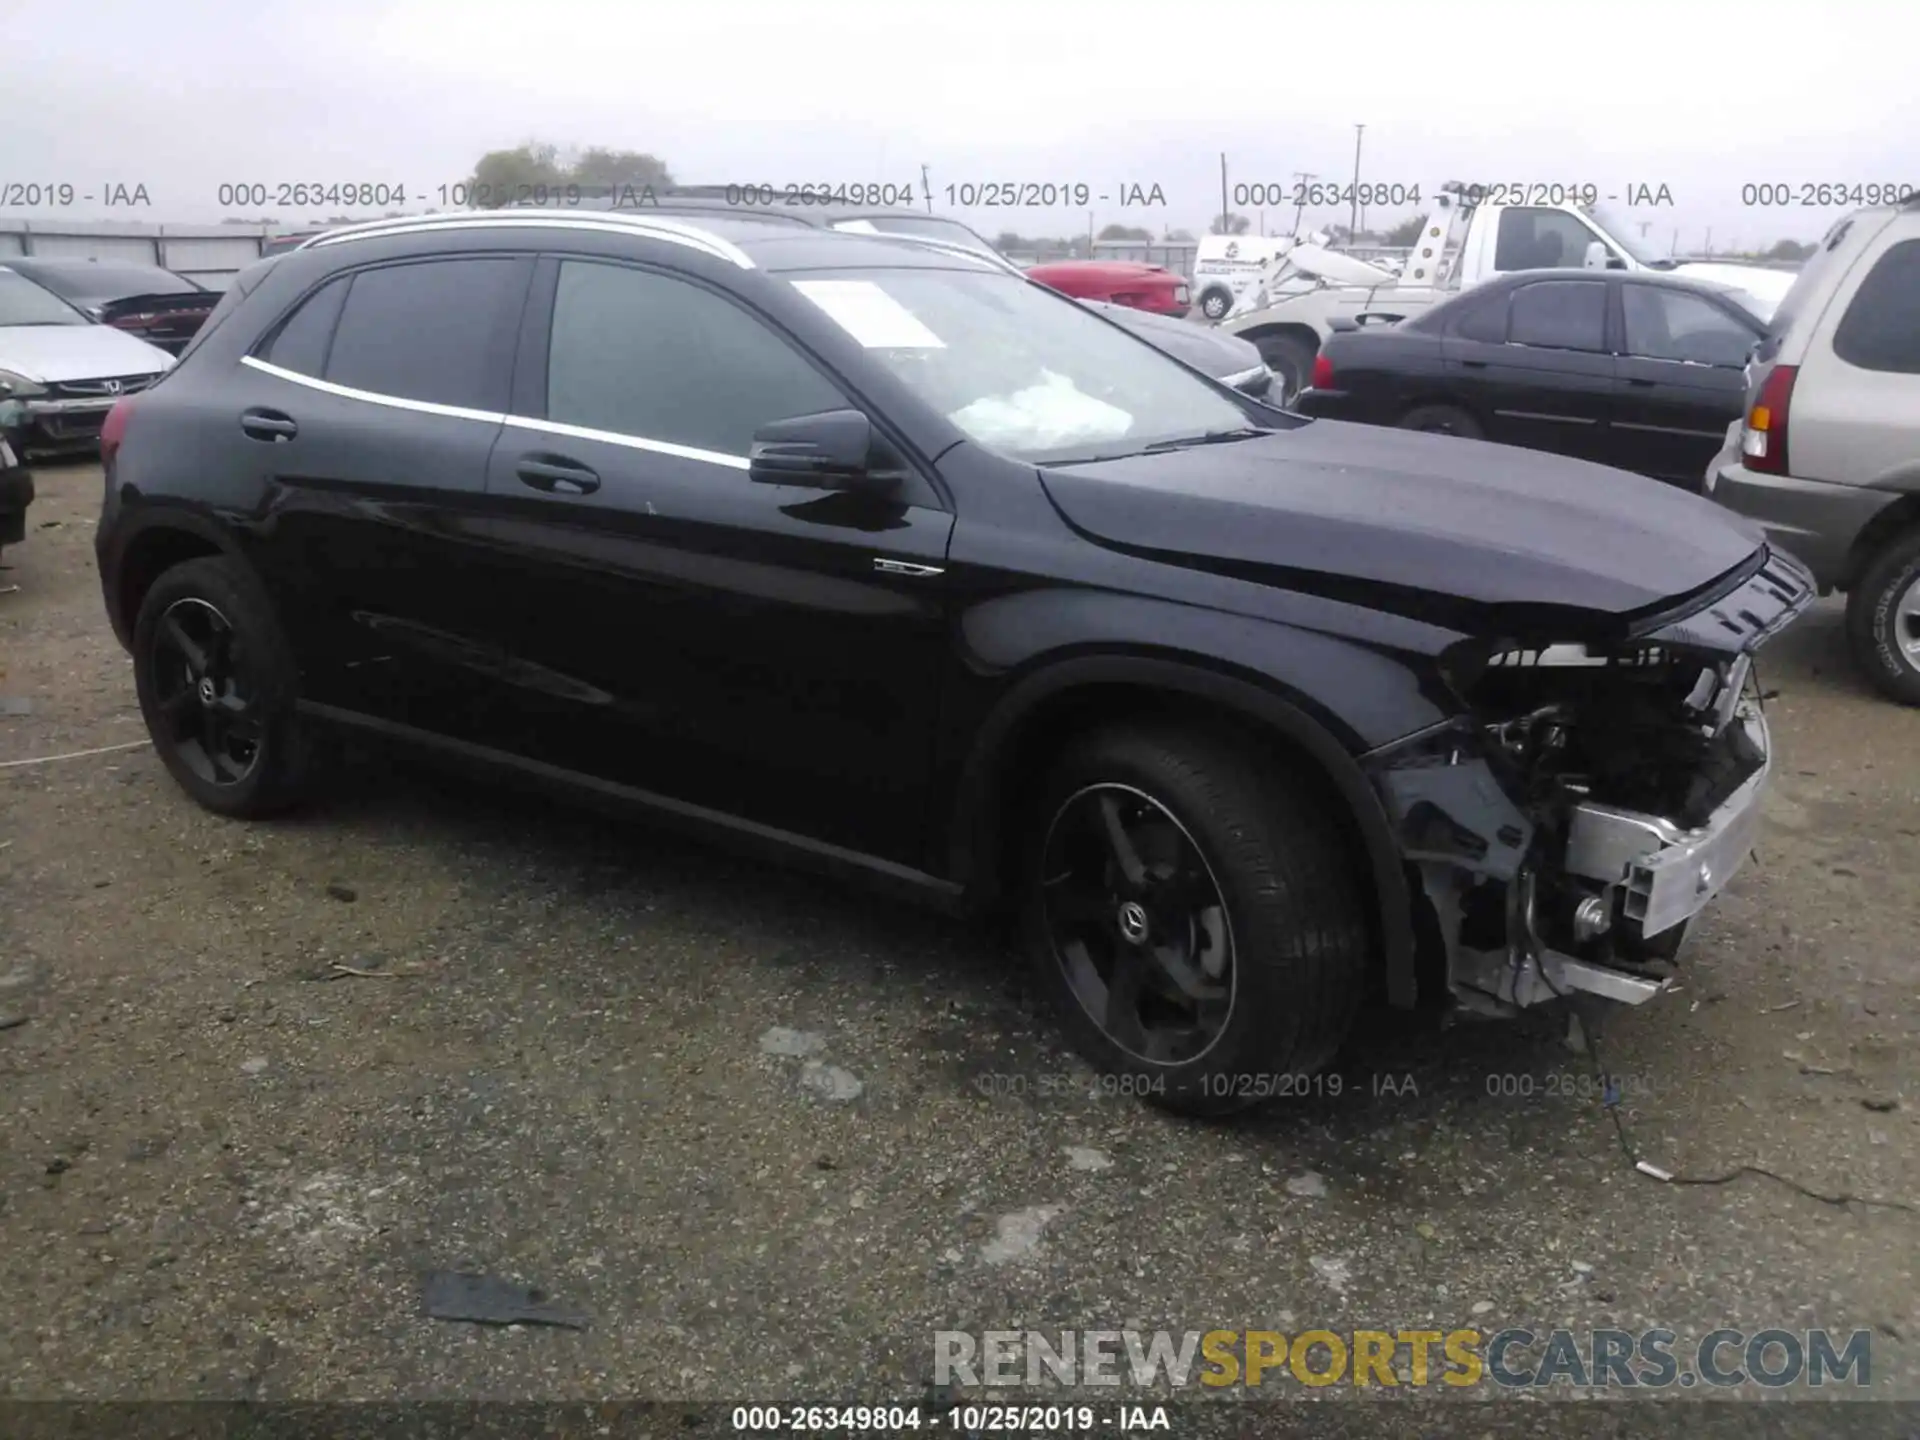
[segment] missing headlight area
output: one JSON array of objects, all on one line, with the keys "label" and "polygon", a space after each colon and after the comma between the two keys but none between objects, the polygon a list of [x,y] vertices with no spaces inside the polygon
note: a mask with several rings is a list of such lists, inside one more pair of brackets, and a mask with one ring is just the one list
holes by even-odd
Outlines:
[{"label": "missing headlight area", "polygon": [[1688,923],[1731,879],[1751,850],[1769,764],[1768,735],[1746,655],[1650,644],[1610,652],[1566,644],[1496,653],[1457,678],[1468,715],[1370,757],[1405,859],[1433,911],[1450,991],[1464,1008],[1502,1014],[1581,990],[1631,1004],[1649,999],[1671,982]]}]

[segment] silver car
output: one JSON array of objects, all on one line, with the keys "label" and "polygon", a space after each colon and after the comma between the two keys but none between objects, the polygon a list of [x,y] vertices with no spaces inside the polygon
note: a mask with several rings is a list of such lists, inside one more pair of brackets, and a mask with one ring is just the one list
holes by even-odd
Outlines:
[{"label": "silver car", "polygon": [[1846,593],[1848,642],[1858,665],[1885,694],[1907,704],[1920,705],[1920,195],[1899,206],[1860,210],[1834,225],[1773,315],[1769,330],[1748,362],[1745,412],[1706,474],[1706,491],[1714,500],[1763,524],[1771,541],[1809,565],[1823,593]]},{"label": "silver car", "polygon": [[87,450],[97,444],[104,417],[121,396],[144,390],[175,363],[165,350],[95,320],[48,290],[0,262],[0,401],[18,401],[24,408],[24,424],[15,432],[23,448],[39,451]]}]

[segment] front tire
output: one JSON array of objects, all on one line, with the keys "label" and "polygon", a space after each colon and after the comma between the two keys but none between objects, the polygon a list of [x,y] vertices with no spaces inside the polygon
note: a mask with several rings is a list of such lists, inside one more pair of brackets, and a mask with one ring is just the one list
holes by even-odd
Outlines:
[{"label": "front tire", "polygon": [[238,561],[223,556],[192,559],[163,572],[142,599],[133,634],[136,687],[144,719],[158,754],[177,782],[204,808],[232,817],[259,818],[281,812],[302,798],[310,757],[310,740],[294,709],[299,680],[290,648],[259,580]]},{"label": "front tire", "polygon": [[1023,931],[1027,952],[1075,1047],[1127,1092],[1179,1113],[1217,1115],[1307,1089],[1306,1079],[1333,1058],[1364,996],[1370,933],[1355,858],[1346,844],[1346,820],[1315,787],[1255,759],[1234,742],[1186,729],[1125,727],[1101,732],[1073,747],[1048,778],[1033,814],[1026,859]]},{"label": "front tire", "polygon": [[1223,318],[1232,307],[1232,297],[1228,292],[1218,289],[1209,289],[1201,296],[1199,307],[1202,315],[1209,321],[1217,322]]},{"label": "front tire", "polygon": [[1846,624],[1851,650],[1860,669],[1885,695],[1903,704],[1920,706],[1920,532],[1911,532],[1896,539],[1879,553],[1848,592]]}]

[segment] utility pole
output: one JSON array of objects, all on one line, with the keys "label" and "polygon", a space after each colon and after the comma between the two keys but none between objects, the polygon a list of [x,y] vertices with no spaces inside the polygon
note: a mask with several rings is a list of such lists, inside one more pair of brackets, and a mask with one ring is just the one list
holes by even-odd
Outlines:
[{"label": "utility pole", "polygon": [[1304,211],[1306,187],[1319,177],[1313,172],[1294,172],[1294,179],[1299,188],[1297,193],[1301,196],[1296,208],[1296,218],[1294,224],[1294,235],[1298,236]]},{"label": "utility pole", "polygon": [[928,212],[932,213],[932,198],[929,175],[929,166],[923,163],[921,167],[923,186],[923,194]]},{"label": "utility pole", "polygon": [[1704,251],[1704,258],[1711,258],[1712,252],[1712,228],[1708,227],[1705,234]]},{"label": "utility pole", "polygon": [[1348,244],[1350,248],[1356,242],[1358,225],[1358,194],[1362,143],[1365,124],[1356,124],[1356,145],[1353,178],[1353,188],[1351,194],[1349,237]]},{"label": "utility pole", "polygon": [[1230,215],[1228,195],[1227,156],[1223,151],[1220,156],[1221,170],[1221,231],[1222,235],[1231,233]]}]

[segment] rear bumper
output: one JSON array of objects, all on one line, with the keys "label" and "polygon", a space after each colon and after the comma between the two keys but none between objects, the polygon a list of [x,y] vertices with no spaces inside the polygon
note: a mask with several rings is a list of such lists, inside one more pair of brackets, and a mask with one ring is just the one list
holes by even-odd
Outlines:
[{"label": "rear bumper", "polygon": [[1752,472],[1741,462],[1736,440],[1716,457],[1705,478],[1704,496],[1760,524],[1771,545],[1794,556],[1810,570],[1822,594],[1842,586],[1849,580],[1847,569],[1856,541],[1868,522],[1900,497],[1884,490]]}]

